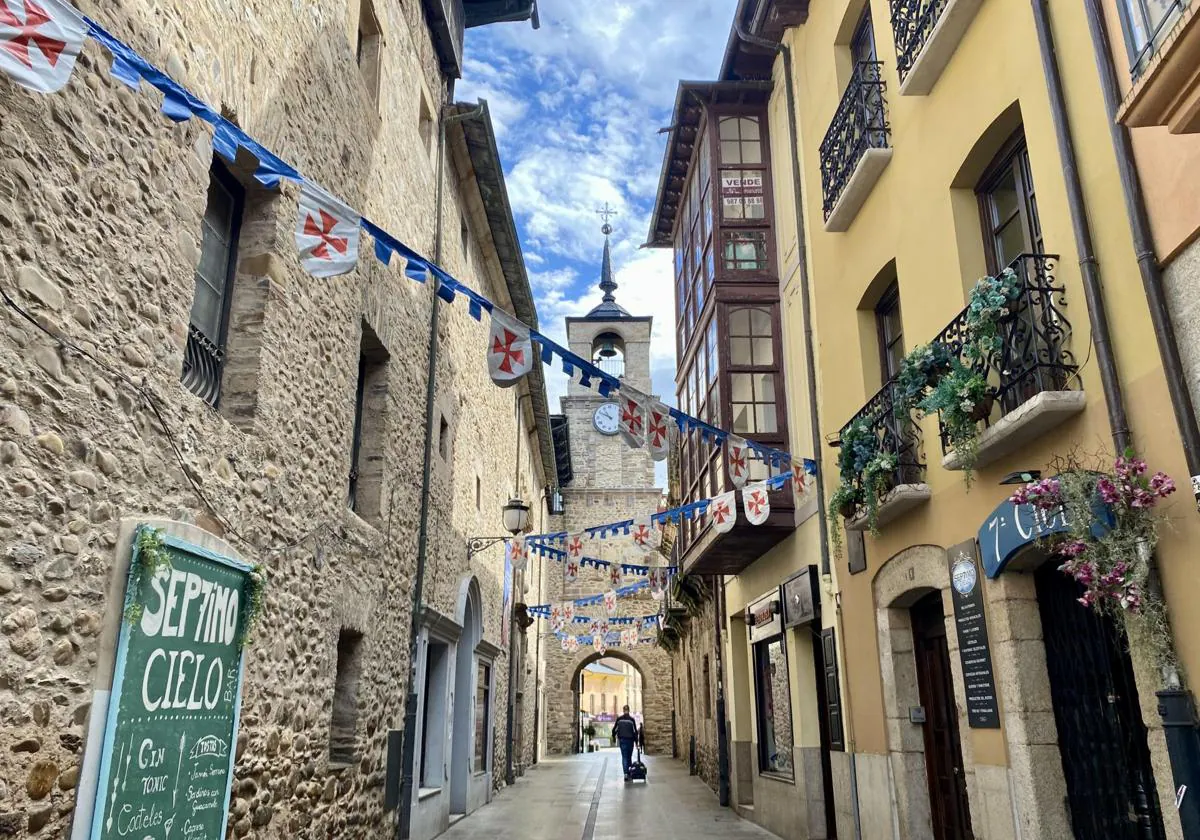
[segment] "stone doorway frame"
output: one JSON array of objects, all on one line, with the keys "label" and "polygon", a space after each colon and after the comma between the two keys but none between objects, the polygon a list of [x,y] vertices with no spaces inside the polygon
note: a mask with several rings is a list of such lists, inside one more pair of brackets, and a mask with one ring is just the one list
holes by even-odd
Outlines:
[{"label": "stone doorway frame", "polygon": [[[579,681],[583,670],[587,665],[605,658],[611,658],[623,661],[635,668],[641,677],[642,705],[643,720],[649,723],[646,717],[647,697],[652,696],[657,689],[646,666],[629,652],[613,648],[600,653],[593,650],[581,651],[581,655],[577,655],[571,666],[572,675],[569,684],[573,704],[572,709],[576,710],[576,717],[573,723],[574,740],[578,735],[578,711],[580,703]],[[579,741],[575,740],[573,750],[578,746]]]},{"label": "stone doorway frame", "polygon": [[908,709],[920,705],[910,608],[923,597],[934,592],[940,593],[944,611],[954,695],[958,712],[960,739],[971,824],[978,836],[976,781],[973,747],[964,706],[959,700],[965,695],[950,586],[946,549],[935,545],[916,545],[904,549],[883,563],[872,582],[885,713],[890,776],[893,789],[896,826],[901,840],[923,840],[933,836],[923,730],[909,720]]}]

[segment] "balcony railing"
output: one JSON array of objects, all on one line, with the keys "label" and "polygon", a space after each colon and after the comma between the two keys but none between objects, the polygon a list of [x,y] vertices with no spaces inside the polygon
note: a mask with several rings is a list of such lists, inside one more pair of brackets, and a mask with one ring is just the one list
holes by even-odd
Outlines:
[{"label": "balcony railing", "polygon": [[605,373],[618,378],[623,377],[625,370],[625,362],[624,358],[620,356],[610,357],[603,357],[598,355],[593,358],[593,362],[599,369]]},{"label": "balcony railing", "polygon": [[[895,486],[923,483],[925,474],[925,466],[920,429],[910,417],[896,417],[895,402],[896,393],[895,378],[884,385],[842,429],[841,434],[845,435],[847,428],[856,422],[865,422],[876,438],[878,453],[896,455],[897,465],[882,491],[886,492]],[[863,488],[865,492],[875,492],[877,488]]]},{"label": "balcony railing", "polygon": [[891,19],[897,55],[897,70],[902,84],[931,35],[943,12],[948,4],[948,0],[891,0]]},{"label": "balcony railing", "polygon": [[219,398],[223,358],[222,350],[198,329],[190,323],[181,376],[182,384],[195,395],[203,399],[210,405],[215,407]]},{"label": "balcony railing", "polygon": [[[980,422],[988,425],[1008,414],[1041,392],[1069,390],[1079,367],[1067,345],[1071,332],[1071,324],[1063,313],[1066,289],[1055,281],[1054,273],[1058,259],[1057,255],[1023,254],[1009,266],[1022,281],[1022,292],[999,322],[1000,348],[976,361],[968,359],[962,349],[969,337],[967,327],[967,309],[961,311],[934,340],[946,347],[966,365],[981,373],[991,386],[995,399],[991,415]],[[944,428],[938,424],[944,453],[951,449]]]},{"label": "balcony railing", "polygon": [[884,149],[889,147],[889,127],[884,96],[885,84],[881,77],[882,62],[859,62],[855,66],[852,76],[820,148],[824,218],[828,220],[857,166],[868,150],[873,148]]}]

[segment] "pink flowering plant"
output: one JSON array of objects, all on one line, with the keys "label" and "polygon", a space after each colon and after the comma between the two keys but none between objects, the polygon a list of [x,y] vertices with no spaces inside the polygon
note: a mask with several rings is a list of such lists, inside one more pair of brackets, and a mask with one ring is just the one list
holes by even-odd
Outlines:
[{"label": "pink flowering plant", "polygon": [[[1147,629],[1160,654],[1170,655],[1165,616],[1162,606],[1147,588],[1151,558],[1157,540],[1158,504],[1177,489],[1173,480],[1163,472],[1151,473],[1145,461],[1130,451],[1117,458],[1111,472],[1086,470],[1073,458],[1066,458],[1056,477],[1039,479],[1018,489],[1009,499],[1013,504],[1030,505],[1051,515],[1062,510],[1069,531],[1047,538],[1047,547],[1062,560],[1060,569],[1084,586],[1079,602],[1094,609],[1127,616]],[[1095,527],[1098,513],[1102,513],[1100,527]]]}]

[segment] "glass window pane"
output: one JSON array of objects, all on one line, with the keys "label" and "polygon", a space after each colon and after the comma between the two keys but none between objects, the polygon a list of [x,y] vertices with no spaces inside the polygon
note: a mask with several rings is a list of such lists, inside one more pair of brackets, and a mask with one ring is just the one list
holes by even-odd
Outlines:
[{"label": "glass window pane", "polygon": [[750,320],[752,335],[770,337],[772,334],[771,316],[768,310],[755,308],[750,311]]},{"label": "glass window pane", "polygon": [[765,218],[765,207],[761,196],[755,197],[747,197],[745,200],[746,204],[745,211],[745,218],[749,220],[756,220]]},{"label": "glass window pane", "polygon": [[753,117],[744,117],[739,120],[740,135],[740,139],[745,140],[760,140],[758,119]]},{"label": "glass window pane", "polygon": [[739,131],[738,118],[734,117],[721,117],[719,123],[719,137],[723,140],[735,140],[739,139]]},{"label": "glass window pane", "polygon": [[220,341],[220,319],[222,308],[222,299],[198,274],[190,317],[190,322],[208,338],[215,343]]},{"label": "glass window pane", "polygon": [[754,379],[755,402],[775,402],[774,378],[774,374],[750,374]]},{"label": "glass window pane", "polygon": [[751,402],[754,398],[752,381],[755,374],[736,373],[730,375],[731,399],[738,402]]},{"label": "glass window pane", "polygon": [[1025,247],[1024,233],[1019,218],[1015,218],[996,233],[995,242],[997,262],[999,267],[1007,266],[1024,251]]},{"label": "glass window pane", "polygon": [[209,184],[204,220],[224,242],[228,242],[232,228],[233,198],[220,182],[211,177]]},{"label": "glass window pane", "polygon": [[755,338],[753,341],[753,365],[769,365],[773,364],[773,342],[771,338]]},{"label": "glass window pane", "polygon": [[777,432],[777,427],[776,406],[773,404],[759,404],[755,406],[755,421],[758,433],[767,434]]},{"label": "glass window pane", "polygon": [[757,431],[754,424],[754,417],[753,406],[748,404],[732,404],[733,416],[733,426],[732,430],[737,433],[753,433]]},{"label": "glass window pane", "polygon": [[747,338],[730,338],[730,363],[733,365],[750,365],[754,364],[751,347],[751,339]]},{"label": "glass window pane", "polygon": [[790,775],[793,771],[792,753],[794,738],[792,732],[790,701],[790,685],[785,646],[782,636],[772,640],[755,644],[756,686],[757,715],[759,724],[760,771]]},{"label": "glass window pane", "polygon": [[729,328],[731,336],[746,336],[750,335],[750,320],[749,309],[744,307],[731,310],[729,316]]},{"label": "glass window pane", "polygon": [[741,143],[741,163],[746,164],[761,164],[762,160],[761,143],[758,140]]},{"label": "glass window pane", "polygon": [[721,159],[722,163],[741,163],[741,144],[737,141],[722,140],[720,145],[721,149]]},{"label": "glass window pane", "polygon": [[989,192],[992,207],[993,219],[993,226],[998,225],[1008,219],[1018,211],[1019,200],[1014,172],[1010,167],[1003,175],[995,186]]}]

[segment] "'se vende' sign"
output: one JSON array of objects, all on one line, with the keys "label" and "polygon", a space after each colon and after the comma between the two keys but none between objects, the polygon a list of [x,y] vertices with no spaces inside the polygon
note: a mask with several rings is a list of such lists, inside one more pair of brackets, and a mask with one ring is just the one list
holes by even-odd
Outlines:
[{"label": "'se vende' sign", "polygon": [[144,606],[137,622],[122,622],[91,836],[105,840],[219,840],[224,837],[239,708],[242,655],[241,632],[248,591],[249,567],[170,538],[163,539],[171,563],[125,597],[127,605],[135,599]]}]

